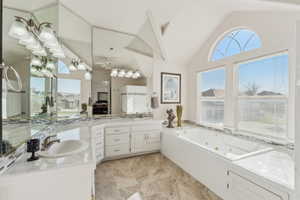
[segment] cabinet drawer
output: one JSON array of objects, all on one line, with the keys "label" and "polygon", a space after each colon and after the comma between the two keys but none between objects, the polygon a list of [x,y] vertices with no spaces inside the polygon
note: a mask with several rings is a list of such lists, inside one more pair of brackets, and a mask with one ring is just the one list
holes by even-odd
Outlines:
[{"label": "cabinet drawer", "polygon": [[129,133],[130,129],[129,127],[109,127],[111,128],[106,128],[105,131],[106,134],[114,134],[125,133]]},{"label": "cabinet drawer", "polygon": [[129,138],[130,140],[129,133],[125,133],[123,134],[111,135],[107,135],[105,138],[105,145],[109,146],[116,145],[120,144],[129,143]]},{"label": "cabinet drawer", "polygon": [[150,130],[160,131],[161,129],[161,125],[159,124],[151,124],[147,125],[137,125],[132,127],[132,131],[134,132],[145,131],[152,131]]},{"label": "cabinet drawer", "polygon": [[105,156],[108,157],[117,156],[121,155],[128,154],[130,153],[129,144],[122,144],[120,145],[110,146],[106,147],[105,152]]},{"label": "cabinet drawer", "polygon": [[232,172],[230,172],[230,182],[231,182],[229,187],[232,200],[278,200],[282,200],[286,199],[272,192],[246,179]]}]

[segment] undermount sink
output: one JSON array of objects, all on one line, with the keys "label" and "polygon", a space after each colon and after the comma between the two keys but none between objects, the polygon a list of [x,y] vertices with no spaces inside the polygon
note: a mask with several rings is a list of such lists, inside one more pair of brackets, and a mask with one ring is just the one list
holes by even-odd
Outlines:
[{"label": "undermount sink", "polygon": [[41,151],[39,154],[40,156],[45,157],[51,158],[62,157],[70,156],[81,152],[87,149],[88,147],[88,143],[80,140],[67,140],[59,143],[55,143],[46,151]]}]

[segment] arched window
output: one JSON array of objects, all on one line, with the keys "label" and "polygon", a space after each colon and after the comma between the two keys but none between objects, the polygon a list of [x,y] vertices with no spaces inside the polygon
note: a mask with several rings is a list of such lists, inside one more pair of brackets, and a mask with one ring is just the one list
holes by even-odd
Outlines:
[{"label": "arched window", "polygon": [[220,60],[221,59],[248,51],[261,47],[261,41],[259,36],[254,32],[250,30],[246,29],[240,29],[233,31],[228,34],[218,42],[214,49],[210,59],[212,61]]}]

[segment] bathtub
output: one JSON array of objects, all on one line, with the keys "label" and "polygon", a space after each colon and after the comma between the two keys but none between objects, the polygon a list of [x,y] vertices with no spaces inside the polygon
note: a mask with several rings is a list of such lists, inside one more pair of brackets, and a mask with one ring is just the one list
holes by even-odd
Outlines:
[{"label": "bathtub", "polygon": [[203,128],[188,128],[186,129],[165,129],[162,131],[161,148],[161,153],[171,160],[196,179],[205,185],[223,199],[228,199],[228,190],[227,186],[229,181],[228,172],[233,161],[239,160],[254,155],[273,150],[271,148],[265,145],[239,138],[234,136],[223,134],[223,133]]},{"label": "bathtub", "polygon": [[202,148],[212,152],[224,158],[229,160],[234,161],[248,157],[257,154],[266,152],[272,150],[272,148],[266,146],[266,145],[250,141],[233,136],[224,134],[220,132],[210,130],[202,128],[193,128],[188,130],[177,131],[177,134],[180,138],[197,145]]}]

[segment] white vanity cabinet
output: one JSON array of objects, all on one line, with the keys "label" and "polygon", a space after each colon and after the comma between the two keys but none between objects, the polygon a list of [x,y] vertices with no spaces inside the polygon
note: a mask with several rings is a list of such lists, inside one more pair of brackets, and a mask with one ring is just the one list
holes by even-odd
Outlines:
[{"label": "white vanity cabinet", "polygon": [[232,200],[288,200],[289,198],[287,193],[283,193],[279,194],[278,191],[276,193],[257,184],[233,172],[230,172],[229,175],[230,179],[228,187],[229,191],[229,199]]},{"label": "white vanity cabinet", "polygon": [[103,126],[99,125],[98,126],[94,126],[91,128],[93,140],[92,139],[93,143],[94,149],[93,147],[96,162],[97,164],[101,162],[104,158],[104,130]]},{"label": "white vanity cabinet", "polygon": [[160,150],[160,136],[161,130],[160,126],[156,125],[149,125],[145,126],[133,126],[132,129],[132,134],[131,149],[133,153],[152,151]]},{"label": "white vanity cabinet", "polygon": [[124,155],[130,153],[130,127],[128,126],[119,126],[117,127],[111,127],[105,128],[105,157],[111,157]]},{"label": "white vanity cabinet", "polygon": [[111,126],[105,128],[105,158],[110,159],[116,157],[128,156],[136,154],[158,151],[160,150],[160,141],[161,127],[161,123],[153,121],[152,123],[148,121],[146,124],[140,123],[131,123],[127,125],[119,126]]}]

